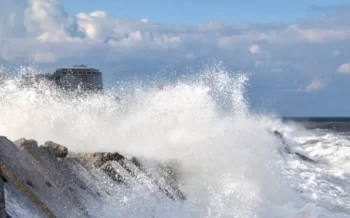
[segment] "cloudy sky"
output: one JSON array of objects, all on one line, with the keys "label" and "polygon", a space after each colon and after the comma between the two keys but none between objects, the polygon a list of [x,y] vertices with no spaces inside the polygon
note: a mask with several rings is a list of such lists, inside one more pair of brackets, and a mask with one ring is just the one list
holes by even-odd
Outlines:
[{"label": "cloudy sky", "polygon": [[250,82],[248,93],[252,108],[259,110],[273,111],[283,116],[350,116],[350,11],[350,0],[302,0],[290,1],[268,0],[263,1],[253,0],[220,0],[216,1],[202,0],[151,0],[147,1],[133,0],[101,0],[97,1],[77,0],[0,0],[0,63],[4,66],[32,63],[38,68],[47,69],[79,63],[86,63],[103,70],[108,81],[161,72],[185,72],[189,67],[193,71],[202,64],[215,60],[220,61],[232,72],[244,72],[250,75]]}]

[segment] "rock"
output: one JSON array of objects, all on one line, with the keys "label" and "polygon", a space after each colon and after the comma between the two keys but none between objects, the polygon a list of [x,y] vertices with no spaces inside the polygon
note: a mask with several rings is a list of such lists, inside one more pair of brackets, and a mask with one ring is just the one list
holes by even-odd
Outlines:
[{"label": "rock", "polygon": [[97,152],[95,153],[84,153],[79,155],[79,160],[84,164],[89,165],[93,165],[96,167],[100,167],[109,161],[119,161],[124,159],[126,158],[122,155],[116,152],[112,153],[107,152]]},{"label": "rock", "polygon": [[67,147],[61,145],[51,141],[48,141],[43,144],[45,145],[40,147],[46,149],[57,158],[64,158],[68,155],[68,151]]},{"label": "rock", "polygon": [[5,209],[6,203],[5,205],[5,200],[4,185],[2,180],[0,180],[0,218],[5,217],[6,217],[6,213]]},{"label": "rock", "polygon": [[26,183],[28,186],[33,187],[33,183],[31,181],[27,180]]},{"label": "rock", "polygon": [[8,182],[9,181],[5,178],[7,177],[4,177],[4,176],[0,174],[0,180],[1,178],[4,183]]},{"label": "rock", "polygon": [[302,145],[306,145],[309,144],[309,145],[318,143],[319,142],[321,141],[318,139],[312,139],[307,141],[303,143],[302,144]]},{"label": "rock", "polygon": [[[157,161],[146,161],[139,157],[127,158],[116,152],[76,153],[71,152],[68,157],[68,149],[64,146],[51,141],[45,142],[43,146],[38,147],[38,143],[34,140],[19,139],[13,143],[6,138],[0,136],[0,183],[7,181],[6,186],[14,195],[20,204],[35,217],[66,217],[68,213],[72,217],[83,218],[102,217],[94,208],[102,208],[105,204],[105,195],[114,196],[119,190],[142,186],[154,196],[166,196],[171,199],[181,201],[186,199],[178,186],[177,180],[179,167],[175,161],[164,165]],[[12,217],[26,217],[17,215],[14,209],[18,206],[10,200],[6,208]]]},{"label": "rock", "polygon": [[38,148],[38,144],[37,141],[33,140],[28,140],[24,138],[20,138],[22,139],[19,139],[13,142],[16,145],[22,150],[25,149],[36,149]]},{"label": "rock", "polygon": [[13,203],[5,206],[12,209],[10,210],[15,213],[10,215],[16,217],[67,217],[67,213],[72,217],[82,218],[89,217],[85,215],[87,212],[87,205],[84,204],[87,198],[92,198],[93,196],[89,194],[88,190],[83,190],[79,192],[69,192],[67,188],[69,186],[76,188],[83,182],[76,178],[76,172],[67,167],[67,163],[63,161],[60,162],[56,161],[52,154],[46,151],[49,148],[39,149],[36,143],[32,140],[21,139],[16,141],[16,145],[4,137],[0,137],[0,166],[1,172],[8,180],[7,186],[18,198],[20,205],[24,207],[34,215],[32,216],[16,216]]},{"label": "rock", "polygon": [[179,172],[181,167],[177,160],[172,160],[166,163],[162,163],[157,161],[148,160],[144,158],[136,157],[132,157],[129,161],[123,160],[122,166],[132,175],[138,178],[142,171],[152,182],[162,192],[168,197],[173,200],[178,200],[182,201],[186,199],[185,195],[182,192],[178,186],[177,180],[179,176]]},{"label": "rock", "polygon": [[48,187],[52,187],[52,185],[49,181],[45,181],[45,183]]},{"label": "rock", "polygon": [[111,179],[119,184],[125,184],[125,182],[122,176],[118,173],[116,169],[114,169],[112,165],[108,164],[104,166],[103,167],[102,169]]},{"label": "rock", "polygon": [[135,163],[133,164],[142,170],[144,170],[142,165],[140,161],[137,157],[132,157],[131,160],[132,163]]},{"label": "rock", "polygon": [[316,163],[318,162],[314,160],[298,152],[295,152],[296,157],[297,156],[304,161],[311,163],[317,164]]},{"label": "rock", "polygon": [[295,155],[302,160],[311,163],[316,163],[318,162],[298,152],[294,152],[289,146],[284,137],[279,131],[276,130],[272,133],[278,138],[279,138],[283,145],[283,150],[289,154],[293,154]]}]

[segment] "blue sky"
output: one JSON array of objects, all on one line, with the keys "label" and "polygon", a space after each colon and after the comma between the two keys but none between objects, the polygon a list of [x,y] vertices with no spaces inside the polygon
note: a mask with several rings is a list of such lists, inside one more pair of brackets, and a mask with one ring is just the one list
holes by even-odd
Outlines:
[{"label": "blue sky", "polygon": [[0,0],[0,65],[7,66],[33,64],[41,71],[50,71],[57,67],[68,66],[84,63],[100,69],[104,72],[105,83],[112,85],[118,80],[157,75],[173,77],[175,72],[179,74],[190,74],[203,68],[203,64],[207,64],[214,60],[222,62],[229,72],[242,72],[250,76],[248,94],[252,109],[259,110],[273,111],[282,116],[350,116],[350,104],[347,100],[350,90],[350,0],[333,0],[279,1],[275,0],[255,1],[251,0],[239,1],[234,0],[210,1],[204,0],[187,1],[183,0],[171,1],[102,0],[98,1],[76,0]]},{"label": "blue sky", "polygon": [[83,11],[105,10],[111,17],[138,20],[146,17],[150,21],[154,22],[169,23],[178,23],[187,24],[202,23],[212,21],[216,21],[229,23],[252,22],[291,22],[301,17],[312,16],[316,14],[309,7],[313,5],[339,5],[349,3],[349,0],[297,0],[293,1],[273,0],[222,0],[218,1],[208,0],[150,0],[146,1],[138,0],[109,0],[89,1],[87,4],[87,0],[60,0],[68,12],[74,14]]}]

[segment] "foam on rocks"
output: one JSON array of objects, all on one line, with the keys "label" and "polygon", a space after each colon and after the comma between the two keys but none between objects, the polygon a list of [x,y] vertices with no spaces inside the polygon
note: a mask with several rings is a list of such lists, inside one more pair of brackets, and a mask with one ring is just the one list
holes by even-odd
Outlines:
[{"label": "foam on rocks", "polygon": [[137,157],[129,159],[118,153],[76,153],[69,154],[67,147],[51,141],[47,141],[41,146],[34,140],[28,140],[24,138],[12,142],[5,137],[0,137],[0,162],[1,166],[0,195],[0,218],[11,217],[24,217],[29,214],[33,217],[67,217],[67,213],[71,217],[100,217],[97,209],[106,206],[107,197],[111,196],[120,191],[119,187],[134,187],[138,185],[146,188],[151,194],[177,201],[181,201],[185,199],[169,169],[165,166],[158,164],[158,169],[147,169]]}]

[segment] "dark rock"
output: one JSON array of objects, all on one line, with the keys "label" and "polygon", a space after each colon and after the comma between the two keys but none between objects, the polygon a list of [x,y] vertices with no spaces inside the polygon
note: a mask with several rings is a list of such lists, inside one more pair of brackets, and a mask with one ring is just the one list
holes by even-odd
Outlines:
[{"label": "dark rock", "polygon": [[52,184],[50,182],[46,181],[45,180],[45,184],[49,187],[52,187]]},{"label": "dark rock", "polygon": [[274,130],[273,134],[277,136],[278,137],[283,138],[282,134],[278,131],[276,130]]},{"label": "dark rock", "polygon": [[304,145],[311,144],[309,145],[314,144],[315,144],[321,141],[318,139],[311,139],[313,140],[309,140],[301,144]]},{"label": "dark rock", "polygon": [[[82,217],[82,213],[79,207],[81,203],[85,199],[73,194],[70,195],[66,192],[61,192],[68,186],[77,182],[67,175],[71,172],[67,167],[63,168],[64,164],[57,164],[50,154],[38,148],[37,143],[33,140],[20,139],[13,143],[6,138],[0,136],[0,165],[2,173],[8,180],[10,190],[15,191],[20,197],[21,204],[32,212],[40,217],[65,217],[64,215],[69,214],[73,217]],[[54,186],[48,187],[44,181],[49,181]],[[30,213],[27,217],[31,217]],[[62,172],[68,172],[65,174]],[[64,206],[64,212],[62,209]]]},{"label": "dark rock", "polygon": [[155,161],[149,160],[142,158],[134,157],[129,161],[123,160],[121,164],[126,171],[130,173],[130,175],[137,178],[143,172],[150,180],[154,185],[158,187],[159,191],[164,193],[166,196],[175,201],[178,200],[186,200],[185,196],[179,188],[176,180],[179,175],[179,171],[181,167],[177,160],[172,160],[166,163],[162,163]]},{"label": "dark rock", "polygon": [[133,167],[133,163],[129,161],[121,161],[120,164],[132,177],[136,177],[137,176],[133,170],[132,167]]},{"label": "dark rock", "polygon": [[117,162],[123,159],[125,159],[123,158],[125,157],[120,154],[116,152],[112,153],[108,153],[104,154],[101,160],[102,162],[113,161],[117,161]]},{"label": "dark rock", "polygon": [[98,152],[94,153],[84,153],[79,155],[79,160],[84,164],[89,165],[93,165],[96,167],[100,167],[109,161],[119,161],[124,159],[126,158],[122,155],[116,152],[112,153]]},{"label": "dark rock", "polygon": [[[91,214],[86,199],[100,198],[105,195],[111,195],[112,188],[116,185],[120,185],[128,187],[133,187],[133,185],[142,185],[148,188],[151,192],[155,192],[157,188],[172,200],[181,200],[185,199],[176,181],[178,165],[171,163],[165,165],[153,160],[152,164],[148,164],[140,157],[135,157],[128,159],[116,152],[83,153],[83,154],[70,153],[68,157],[68,148],[51,141],[46,142],[43,146],[38,147],[38,143],[33,140],[27,140],[24,138],[15,141],[16,146],[5,138],[0,136],[0,150],[1,170],[4,166],[3,175],[0,179],[9,180],[7,186],[12,185],[11,189],[18,191],[25,200],[30,202],[37,210],[32,211],[46,216],[42,217],[65,217],[66,213],[73,217],[98,217]],[[95,180],[103,180],[107,178],[109,183],[102,183],[89,182]],[[103,184],[108,184],[107,190],[103,188]],[[96,206],[103,206],[104,202],[100,202],[101,204]],[[157,167],[161,165],[164,167]]]},{"label": "dark rock", "polygon": [[48,141],[44,143],[44,146],[40,147],[46,149],[57,158],[64,158],[68,155],[68,151],[67,147],[61,145],[51,141]]},{"label": "dark rock", "polygon": [[112,179],[112,180],[118,183],[124,183],[124,181],[121,175],[109,164],[108,164],[106,165],[101,169]]},{"label": "dark rock", "polygon": [[166,163],[160,166],[161,169],[160,170],[163,177],[166,181],[166,183],[170,186],[172,190],[171,191],[172,195],[173,195],[178,199],[182,200],[182,201],[186,200],[186,198],[184,194],[180,189],[178,186],[178,183],[180,175],[181,167],[180,163],[176,160],[171,160]]},{"label": "dark rock", "polygon": [[133,163],[139,168],[142,170],[143,170],[142,164],[141,164],[140,160],[136,157],[132,157],[131,159],[132,163]]},{"label": "dark rock", "polygon": [[2,175],[0,175],[0,180],[1,178],[4,183],[8,182],[7,178]]},{"label": "dark rock", "polygon": [[0,180],[0,218],[5,217],[6,217],[5,204],[5,200],[4,185],[2,180]]},{"label": "dark rock", "polygon": [[18,146],[21,150],[26,149],[36,149],[38,148],[38,144],[37,141],[33,140],[27,140],[24,138],[20,138],[22,139],[19,139],[15,141],[14,140],[14,144]]},{"label": "dark rock", "polygon": [[86,190],[87,188],[88,187],[83,184],[81,184],[80,187],[82,190]]},{"label": "dark rock", "polygon": [[316,163],[318,162],[314,160],[298,152],[295,152],[296,157],[297,156],[304,161],[311,163]]},{"label": "dark rock", "polygon": [[285,152],[289,154],[293,154],[302,160],[311,163],[316,163],[318,162],[298,152],[294,152],[289,146],[284,137],[279,131],[276,130],[272,133],[277,137],[278,137],[283,145],[283,148],[282,148]]},{"label": "dark rock", "polygon": [[32,187],[34,187],[32,182],[28,180],[27,179],[26,184]]}]

